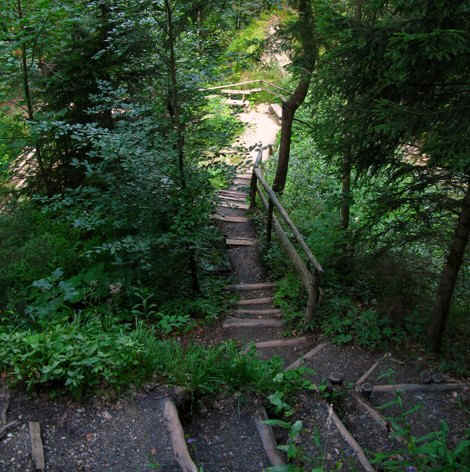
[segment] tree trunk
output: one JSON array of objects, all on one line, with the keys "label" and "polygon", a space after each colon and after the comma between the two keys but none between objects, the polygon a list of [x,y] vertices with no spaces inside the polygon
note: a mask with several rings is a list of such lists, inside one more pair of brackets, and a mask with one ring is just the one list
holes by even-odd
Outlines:
[{"label": "tree trunk", "polygon": [[292,131],[292,126],[296,111],[303,103],[308,92],[317,52],[314,34],[312,8],[310,0],[299,0],[298,5],[299,14],[298,33],[298,38],[302,47],[302,52],[298,62],[301,69],[301,76],[300,81],[291,97],[283,103],[282,110],[281,136],[278,163],[276,174],[273,185],[273,189],[278,193],[282,193],[285,186],[287,175],[289,162]]},{"label": "tree trunk", "polygon": [[184,145],[185,141],[184,130],[184,126],[181,122],[178,95],[178,87],[176,67],[175,42],[175,36],[173,22],[171,5],[169,0],[165,0],[165,6],[167,17],[168,38],[170,58],[169,64],[170,86],[170,113],[177,137],[178,164],[181,184],[184,189],[186,187],[186,183],[184,167]]},{"label": "tree trunk", "polygon": [[273,185],[274,192],[282,193],[285,186],[287,175],[290,156],[290,151],[292,131],[292,126],[296,111],[303,102],[307,94],[310,82],[310,72],[308,76],[299,83],[293,94],[287,101],[283,103],[282,108],[281,136],[277,169]]},{"label": "tree trunk", "polygon": [[341,218],[341,225],[343,230],[347,230],[349,226],[350,216],[350,210],[351,188],[351,160],[349,156],[343,156],[342,183],[342,195]]},{"label": "tree trunk", "polygon": [[[176,132],[178,160],[178,165],[181,185],[183,189],[187,189],[184,161],[185,131],[185,126],[181,119],[178,91],[177,72],[177,67],[175,49],[176,33],[175,35],[173,20],[173,12],[170,4],[170,0],[165,0],[165,7],[167,18],[167,28],[169,48],[169,75],[170,79],[169,102],[169,110],[173,126]],[[200,293],[200,286],[198,276],[198,266],[195,248],[187,244],[186,249],[188,252],[188,260],[191,277],[192,290],[196,293]]]},{"label": "tree trunk", "polygon": [[470,185],[469,185],[462,203],[462,207],[458,223],[453,237],[448,256],[441,274],[441,277],[437,293],[437,299],[433,311],[431,325],[429,329],[429,334],[433,351],[440,352],[443,335],[445,331],[452,298],[458,273],[464,258],[465,249],[469,239],[470,231]]}]

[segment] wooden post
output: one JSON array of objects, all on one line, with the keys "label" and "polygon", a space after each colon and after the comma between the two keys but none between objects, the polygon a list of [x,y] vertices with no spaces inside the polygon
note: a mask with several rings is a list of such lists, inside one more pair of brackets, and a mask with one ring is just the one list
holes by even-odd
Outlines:
[{"label": "wooden post", "polygon": [[257,149],[257,153],[258,153],[254,164],[253,169],[250,187],[250,210],[254,209],[256,205],[257,182],[258,178],[257,180],[256,170],[261,163],[262,161],[262,147],[258,147]]},{"label": "wooden post", "polygon": [[274,209],[272,200],[271,200],[268,195],[268,206],[267,225],[266,229],[267,235],[266,234],[267,243],[268,247],[270,247],[272,239],[272,229],[273,215],[273,211]]}]

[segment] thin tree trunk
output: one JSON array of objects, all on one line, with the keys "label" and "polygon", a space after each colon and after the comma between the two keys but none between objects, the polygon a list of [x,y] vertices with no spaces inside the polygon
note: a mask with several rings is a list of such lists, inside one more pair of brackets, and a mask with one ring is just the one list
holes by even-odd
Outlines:
[{"label": "thin tree trunk", "polygon": [[278,163],[276,174],[273,185],[273,189],[278,193],[282,193],[284,189],[287,177],[290,155],[290,151],[292,131],[292,126],[296,111],[303,103],[308,92],[312,74],[315,64],[317,51],[314,33],[311,0],[299,0],[298,7],[300,17],[298,26],[299,36],[299,40],[302,46],[302,56],[299,62],[302,68],[300,81],[291,97],[283,103],[282,110],[281,138],[280,143]]},{"label": "thin tree trunk", "polygon": [[[170,86],[170,113],[172,120],[173,126],[176,132],[177,140],[178,165],[182,189],[186,189],[186,182],[184,160],[185,132],[185,127],[181,120],[178,92],[177,71],[175,48],[176,35],[174,30],[172,9],[170,4],[170,0],[165,0],[165,6],[167,17],[168,38],[170,59],[169,64]],[[196,293],[200,293],[200,286],[198,276],[198,267],[197,263],[196,252],[194,248],[187,244],[189,266],[191,275],[192,290]]]},{"label": "thin tree trunk", "polygon": [[180,121],[180,113],[178,95],[178,86],[176,69],[175,40],[175,34],[174,30],[171,5],[169,0],[165,0],[165,6],[167,15],[168,39],[169,45],[170,61],[169,65],[170,69],[170,99],[171,107],[170,112],[177,137],[178,164],[181,184],[184,189],[186,187],[186,183],[184,165],[184,145],[185,141],[184,130],[184,126]]},{"label": "thin tree trunk", "polygon": [[463,260],[470,233],[470,185],[469,185],[462,203],[462,208],[457,226],[453,237],[448,256],[441,274],[440,283],[438,289],[436,302],[433,311],[431,325],[429,330],[429,334],[433,351],[440,353],[443,335],[445,331],[452,298],[456,282],[457,276]]},{"label": "thin tree trunk", "polygon": [[341,225],[343,230],[347,230],[349,226],[350,218],[350,209],[351,187],[351,160],[349,156],[344,156],[343,160],[342,187],[342,195],[341,218]]},{"label": "thin tree trunk", "polygon": [[282,193],[285,186],[287,175],[290,156],[290,152],[292,132],[292,126],[296,111],[304,101],[307,94],[310,83],[310,71],[306,78],[301,80],[293,94],[282,106],[281,136],[277,169],[273,185],[273,189],[278,193]]},{"label": "thin tree trunk", "polygon": [[[30,85],[29,69],[27,59],[27,49],[25,44],[23,42],[21,49],[22,60],[21,64],[23,80],[23,85],[25,100],[26,101],[28,118],[30,121],[34,120],[34,110],[32,100]],[[48,176],[42,159],[40,147],[38,143],[36,146],[36,157],[42,182],[46,188],[47,195],[52,195],[52,192]],[[18,16],[21,20],[24,16],[21,0],[17,0],[17,8]]]}]

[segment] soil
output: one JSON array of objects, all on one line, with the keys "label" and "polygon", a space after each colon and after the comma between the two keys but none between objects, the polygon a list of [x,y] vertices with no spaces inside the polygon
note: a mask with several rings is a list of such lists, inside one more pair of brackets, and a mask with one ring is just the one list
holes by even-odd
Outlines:
[{"label": "soil", "polygon": [[41,397],[30,397],[26,394],[17,392],[10,402],[8,417],[9,421],[18,420],[18,426],[11,430],[0,443],[0,472],[20,472],[34,471],[30,452],[29,421],[35,421],[40,423],[46,463],[48,472],[100,472],[104,471],[121,472],[135,471],[144,472],[155,470],[157,463],[159,471],[172,472],[181,471],[175,460],[163,419],[162,408],[163,400],[169,395],[169,391],[160,388],[152,392],[138,392],[124,396],[116,402],[106,402],[97,398],[86,404],[80,404],[69,401],[54,401]]},{"label": "soil", "polygon": [[244,396],[242,397],[223,398],[204,406],[191,422],[185,425],[185,430],[191,454],[197,463],[203,467],[204,472],[231,472],[235,471],[252,472],[259,472],[270,465],[257,430],[254,420],[254,414],[258,406],[258,401],[254,397]]}]

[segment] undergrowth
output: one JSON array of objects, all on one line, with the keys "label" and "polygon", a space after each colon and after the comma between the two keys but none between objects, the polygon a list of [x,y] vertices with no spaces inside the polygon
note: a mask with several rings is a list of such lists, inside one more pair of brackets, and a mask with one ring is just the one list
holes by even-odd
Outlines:
[{"label": "undergrowth", "polygon": [[[301,371],[283,372],[281,359],[276,358],[267,362],[256,359],[254,351],[242,354],[234,343],[226,343],[213,347],[194,345],[183,347],[179,342],[172,340],[157,340],[154,329],[141,322],[136,322],[135,326],[119,325],[112,317],[82,319],[78,317],[69,323],[60,322],[52,323],[42,329],[24,329],[13,332],[6,322],[0,329],[0,369],[10,383],[24,386],[29,390],[46,390],[51,394],[65,394],[82,397],[105,388],[119,391],[132,385],[138,386],[151,379],[157,379],[169,384],[181,386],[195,394],[207,394],[219,392],[248,391],[266,394],[277,391],[286,393],[304,387],[305,381]],[[2,313],[2,318],[9,314]]]}]

